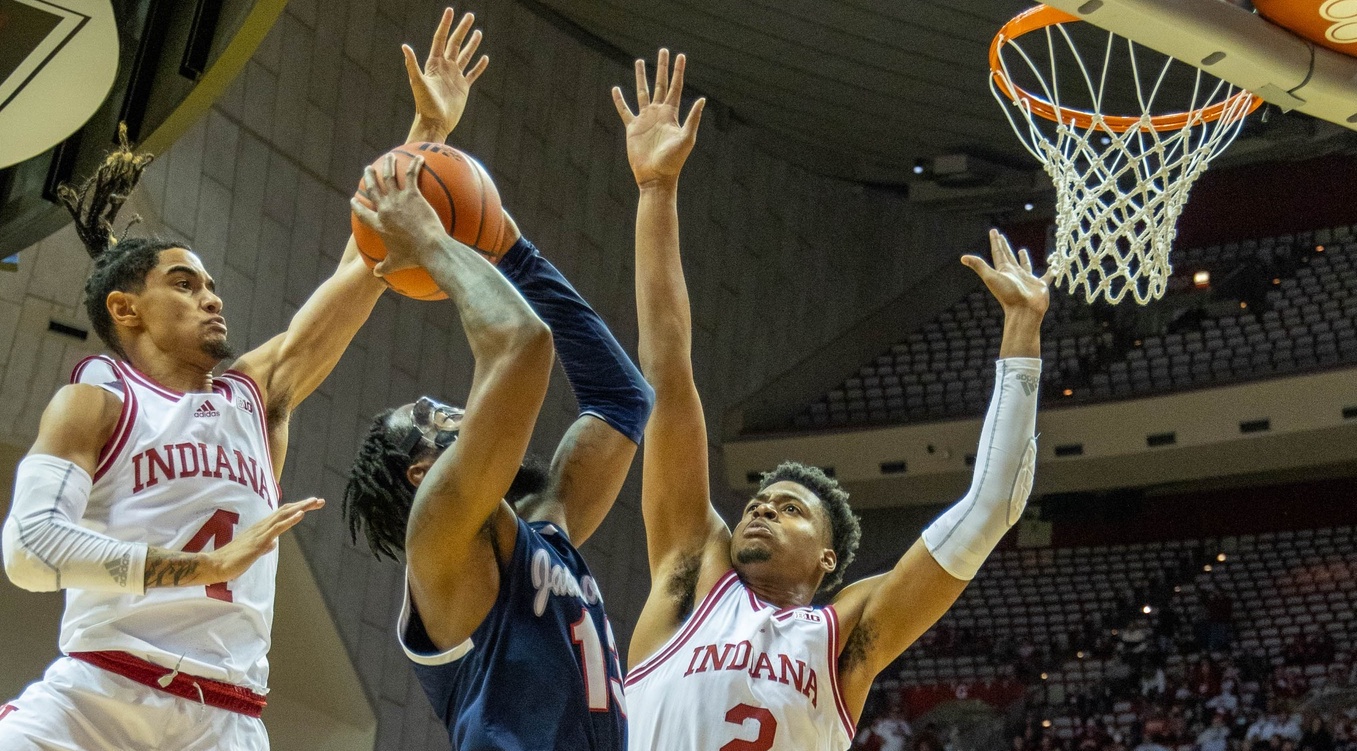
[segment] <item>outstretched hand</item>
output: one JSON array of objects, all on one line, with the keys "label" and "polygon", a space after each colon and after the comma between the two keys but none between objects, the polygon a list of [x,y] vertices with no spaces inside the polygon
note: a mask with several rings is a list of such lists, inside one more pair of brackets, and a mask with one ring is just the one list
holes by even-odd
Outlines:
[{"label": "outstretched hand", "polygon": [[358,219],[380,234],[388,255],[373,269],[374,275],[383,276],[408,268],[421,265],[421,255],[439,247],[447,234],[438,216],[418,188],[418,174],[424,163],[422,155],[411,159],[403,173],[397,172],[395,155],[389,154],[382,160],[380,172],[371,165],[365,168],[362,189],[351,200],[351,207]]},{"label": "outstretched hand", "polygon": [[1041,277],[1035,275],[1029,253],[1025,248],[1015,254],[1005,236],[993,228],[989,234],[993,267],[977,255],[963,255],[962,263],[977,273],[1004,310],[1006,315],[1021,313],[1032,315],[1039,321],[1049,307],[1049,289],[1053,274],[1050,269]]},{"label": "outstretched hand", "polygon": [[317,510],[325,505],[325,500],[315,497],[283,505],[239,534],[231,541],[207,555],[212,561],[211,569],[217,581],[231,581],[243,574],[258,559],[276,548],[278,538],[302,520],[307,512]]},{"label": "outstretched hand", "polygon": [[706,99],[700,97],[692,106],[684,123],[679,123],[679,108],[683,87],[686,58],[682,53],[677,56],[671,78],[668,71],[669,51],[661,48],[658,55],[656,81],[653,93],[648,84],[644,60],[636,60],[635,67],[638,108],[634,114],[626,102],[620,87],[613,87],[612,94],[617,111],[625,126],[628,159],[638,185],[644,187],[650,184],[676,184],[680,172],[693,147]]},{"label": "outstretched hand", "polygon": [[449,7],[444,12],[434,35],[430,51],[422,71],[411,46],[402,45],[406,68],[415,102],[417,123],[425,129],[442,135],[439,141],[445,140],[461,119],[472,86],[489,64],[488,56],[482,55],[472,67],[471,63],[482,38],[481,30],[476,30],[466,37],[476,19],[472,13],[464,14],[454,30],[449,34],[455,12]]}]

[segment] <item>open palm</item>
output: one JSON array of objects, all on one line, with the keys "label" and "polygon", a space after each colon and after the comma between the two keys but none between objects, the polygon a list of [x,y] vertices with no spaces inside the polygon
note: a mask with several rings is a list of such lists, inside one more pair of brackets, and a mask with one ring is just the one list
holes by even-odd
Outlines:
[{"label": "open palm", "polygon": [[449,7],[444,13],[435,32],[430,51],[422,70],[417,61],[413,49],[408,45],[402,45],[408,75],[416,106],[417,117],[433,129],[441,132],[445,137],[456,127],[464,112],[471,87],[488,66],[488,56],[482,55],[473,67],[469,67],[482,38],[481,32],[476,30],[467,38],[475,19],[472,13],[464,14],[456,28],[449,34],[454,13]]},{"label": "open palm", "polygon": [[976,272],[1006,312],[1019,310],[1044,315],[1049,305],[1049,290],[1052,273],[1049,269],[1041,278],[1035,275],[1029,253],[1024,249],[1015,254],[1005,236],[996,230],[991,230],[989,235],[993,267],[978,256],[970,255],[963,257],[962,262]]},{"label": "open palm", "polygon": [[658,55],[656,84],[652,93],[648,84],[644,60],[636,60],[637,112],[633,113],[627,104],[619,87],[614,87],[612,94],[616,108],[626,128],[628,159],[638,185],[660,182],[676,182],[681,169],[693,147],[705,102],[704,98],[697,99],[683,124],[679,123],[679,108],[682,92],[686,59],[682,53],[676,57],[672,78],[668,73],[669,53],[662,48]]}]

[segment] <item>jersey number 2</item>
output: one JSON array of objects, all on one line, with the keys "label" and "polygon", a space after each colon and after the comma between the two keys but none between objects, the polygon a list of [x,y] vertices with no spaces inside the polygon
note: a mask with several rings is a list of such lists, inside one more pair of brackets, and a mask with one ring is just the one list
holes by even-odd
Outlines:
[{"label": "jersey number 2", "polygon": [[622,686],[618,680],[609,678],[605,660],[613,660],[615,673],[621,675],[620,664],[610,623],[605,620],[608,649],[606,654],[599,634],[588,609],[582,609],[581,618],[570,626],[572,641],[579,646],[584,672],[586,696],[590,711],[605,712],[609,710],[609,694],[616,702],[625,715]]},{"label": "jersey number 2", "polygon": [[[194,553],[201,552],[211,540],[213,550],[219,549],[233,540],[234,527],[239,521],[239,514],[218,509],[183,548],[183,552]],[[228,602],[233,602],[233,597],[225,581],[205,586],[207,597]]]},{"label": "jersey number 2", "polygon": [[758,728],[758,736],[752,740],[735,739],[721,746],[720,751],[767,751],[772,748],[777,728],[776,719],[768,709],[742,703],[734,706],[725,715],[726,722],[743,726],[746,721],[754,719]]}]

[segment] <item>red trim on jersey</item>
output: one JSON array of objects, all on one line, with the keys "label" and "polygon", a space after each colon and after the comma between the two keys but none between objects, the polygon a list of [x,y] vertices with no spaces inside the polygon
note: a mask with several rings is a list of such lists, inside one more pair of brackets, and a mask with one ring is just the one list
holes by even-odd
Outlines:
[{"label": "red trim on jersey", "polygon": [[108,361],[103,355],[91,355],[81,359],[73,369],[69,381],[72,385],[80,382],[80,377],[86,368],[91,362],[98,361]]},{"label": "red trim on jersey", "polygon": [[231,369],[224,372],[218,380],[238,381],[243,384],[250,393],[256,408],[255,413],[261,428],[269,467],[270,477],[274,478],[275,493],[278,503],[281,503],[282,493],[272,461],[269,427],[266,413],[267,409],[262,396],[262,391],[252,377],[241,371]]},{"label": "red trim on jersey", "polygon": [[178,401],[184,393],[159,384],[128,363],[118,362],[121,371],[151,391],[171,401]]},{"label": "red trim on jersey", "polygon": [[833,606],[829,605],[821,610],[827,615],[829,637],[828,642],[829,661],[832,691],[838,713],[850,740],[856,735],[856,726],[841,695],[839,679],[837,668],[839,653],[839,624],[837,612]]},{"label": "red trim on jersey", "polygon": [[738,578],[733,568],[721,578],[708,594],[677,636],[673,637],[669,644],[657,654],[644,661],[628,673],[622,685],[630,686],[639,681],[679,651],[702,624],[719,601]]},{"label": "red trim on jersey", "polygon": [[95,361],[108,363],[123,385],[123,398],[119,418],[114,429],[101,449],[91,481],[98,481],[108,470],[127,444],[133,431],[138,410],[138,402],[132,390],[121,376],[121,372],[116,361],[106,356],[98,355],[85,358],[74,369],[71,377],[72,383],[77,383],[89,364]]},{"label": "red trim on jersey", "polygon": [[[124,652],[114,651],[72,652],[68,656],[146,686],[184,699],[259,719],[266,704],[265,697],[241,686],[176,672]],[[160,685],[159,681],[170,674],[174,676],[167,686]]]},{"label": "red trim on jersey", "polygon": [[126,447],[134,431],[138,410],[138,401],[131,388],[126,388],[118,424],[110,438],[101,451],[95,472],[92,477],[92,481],[97,482],[111,467]]},{"label": "red trim on jersey", "polygon": [[225,397],[229,401],[234,401],[233,392],[229,380],[222,378],[214,378],[213,385],[213,391]]}]

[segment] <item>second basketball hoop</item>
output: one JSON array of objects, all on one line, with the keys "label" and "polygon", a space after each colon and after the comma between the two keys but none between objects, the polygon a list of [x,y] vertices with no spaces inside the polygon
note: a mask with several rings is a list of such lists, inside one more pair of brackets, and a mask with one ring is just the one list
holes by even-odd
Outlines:
[{"label": "second basketball hoop", "polygon": [[991,88],[1023,145],[1042,163],[1056,189],[1055,247],[1047,260],[1056,270],[1056,283],[1072,294],[1081,291],[1088,302],[1101,298],[1117,304],[1128,294],[1141,305],[1164,296],[1172,269],[1169,256],[1179,219],[1191,187],[1217,153],[1235,139],[1246,116],[1263,100],[1203,71],[1091,25],[1070,14],[1039,5],[1015,17],[997,33],[990,48]]}]

